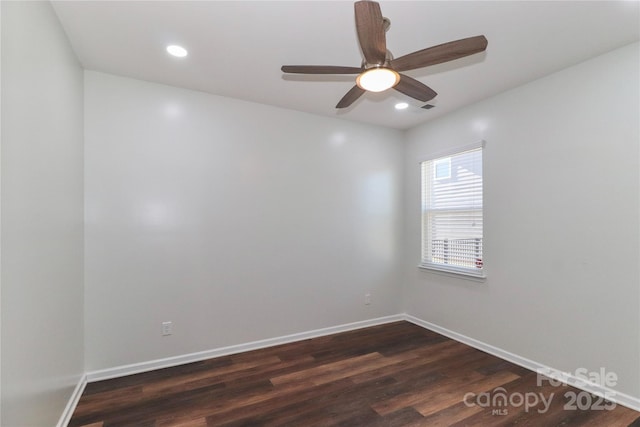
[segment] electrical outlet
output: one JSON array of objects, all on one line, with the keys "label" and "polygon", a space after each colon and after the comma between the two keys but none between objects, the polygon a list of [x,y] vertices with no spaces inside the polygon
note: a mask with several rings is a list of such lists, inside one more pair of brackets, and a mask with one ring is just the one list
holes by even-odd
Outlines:
[{"label": "electrical outlet", "polygon": [[170,321],[165,321],[167,322],[162,322],[162,336],[167,336],[172,334],[172,322]]},{"label": "electrical outlet", "polygon": [[370,305],[371,303],[371,295],[372,294],[369,293],[365,294],[364,303],[366,305]]}]

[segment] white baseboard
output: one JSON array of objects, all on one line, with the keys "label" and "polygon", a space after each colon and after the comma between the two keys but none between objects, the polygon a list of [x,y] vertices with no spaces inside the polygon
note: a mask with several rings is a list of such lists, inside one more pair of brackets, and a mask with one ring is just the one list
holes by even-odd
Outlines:
[{"label": "white baseboard", "polygon": [[313,338],[334,334],[392,322],[406,320],[403,314],[388,316],[361,321],[299,333],[230,346],[160,359],[100,370],[91,371],[86,374],[88,382],[92,382],[155,370],[204,360],[217,357],[240,353]]},{"label": "white baseboard", "polygon": [[75,388],[56,426],[57,427],[66,427],[70,421],[72,416],[84,390],[87,384],[87,375],[83,374]]},{"label": "white baseboard", "polygon": [[549,372],[553,378],[561,378],[564,383],[596,395],[602,396],[606,396],[608,400],[637,411],[640,411],[640,398],[635,397],[600,385],[595,383],[588,383],[582,379],[547,366],[526,358],[450,330],[407,314],[403,315],[404,320],[415,324],[424,328],[448,337],[454,340],[470,346],[536,372],[540,370],[544,372]]}]

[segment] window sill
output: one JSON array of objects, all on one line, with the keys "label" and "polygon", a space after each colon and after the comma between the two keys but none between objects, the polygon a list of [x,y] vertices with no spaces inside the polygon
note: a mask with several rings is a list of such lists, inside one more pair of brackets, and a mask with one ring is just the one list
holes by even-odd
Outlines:
[{"label": "window sill", "polygon": [[443,267],[444,266],[429,264],[419,264],[418,268],[434,273],[451,277],[467,280],[479,282],[484,282],[486,279],[486,275],[484,271],[477,273],[468,272],[460,269]]}]

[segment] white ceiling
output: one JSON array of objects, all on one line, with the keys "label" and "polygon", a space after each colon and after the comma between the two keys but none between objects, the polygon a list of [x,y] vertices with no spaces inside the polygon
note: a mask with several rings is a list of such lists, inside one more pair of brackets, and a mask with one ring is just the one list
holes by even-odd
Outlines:
[{"label": "white ceiling", "polygon": [[[476,35],[485,35],[490,43],[485,53],[407,73],[433,88],[439,95],[430,103],[437,106],[429,111],[419,108],[424,104],[391,90],[380,94],[367,93],[348,109],[338,111],[333,107],[354,84],[355,76],[317,76],[283,75],[280,65],[335,65],[360,66],[361,58],[356,36],[352,2],[345,1],[55,1],[53,5],[84,68],[156,82],[317,114],[405,129],[639,39],[640,2],[634,1],[574,2],[506,1],[381,1],[382,14],[392,21],[387,36],[387,48],[397,57],[429,46]],[[169,57],[164,50],[167,44],[181,44],[189,50],[189,57],[182,59]],[[399,101],[410,102],[410,109],[397,112],[393,107]]]}]

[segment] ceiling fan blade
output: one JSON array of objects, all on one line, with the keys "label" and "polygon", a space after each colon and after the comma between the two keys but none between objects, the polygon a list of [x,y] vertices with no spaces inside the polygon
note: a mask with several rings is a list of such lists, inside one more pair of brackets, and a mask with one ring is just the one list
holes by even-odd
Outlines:
[{"label": "ceiling fan blade", "polygon": [[401,74],[401,78],[398,84],[393,88],[404,94],[420,101],[425,102],[430,100],[437,96],[436,92],[424,84],[417,80],[405,75]]},{"label": "ceiling fan blade", "polygon": [[415,69],[433,65],[453,60],[484,51],[486,49],[488,42],[484,36],[475,36],[435,46],[411,53],[398,58],[391,61],[391,67],[397,71],[403,71]]},{"label": "ceiling fan blade", "polygon": [[339,109],[348,107],[354,102],[363,94],[366,92],[365,90],[360,88],[359,86],[355,85],[339,102],[335,107]]},{"label": "ceiling fan blade", "polygon": [[281,67],[282,72],[288,73],[305,74],[358,74],[362,72],[362,68],[355,67],[335,66],[309,65],[286,65]]},{"label": "ceiling fan blade", "polygon": [[373,1],[358,1],[354,3],[356,27],[359,43],[366,62],[370,65],[380,65],[385,62],[386,54],[386,43],[383,17],[378,3]]}]

